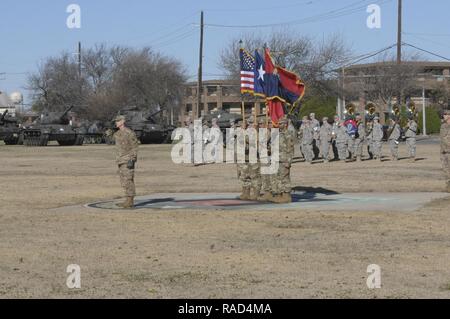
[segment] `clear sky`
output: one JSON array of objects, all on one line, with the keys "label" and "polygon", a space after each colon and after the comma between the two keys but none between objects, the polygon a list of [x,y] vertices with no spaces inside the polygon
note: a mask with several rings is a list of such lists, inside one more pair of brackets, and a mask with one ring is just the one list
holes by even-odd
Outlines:
[{"label": "clear sky", "polygon": [[[25,89],[27,73],[35,71],[38,63],[46,57],[58,55],[61,51],[76,52],[78,40],[85,48],[100,43],[138,47],[149,46],[167,55],[174,56],[183,62],[193,80],[198,66],[199,26],[200,10],[205,12],[204,79],[217,78],[223,73],[218,66],[220,52],[229,40],[249,31],[260,34],[278,29],[274,26],[264,27],[260,26],[291,22],[279,28],[320,39],[335,32],[339,32],[357,54],[371,52],[388,46],[396,42],[397,19],[397,0],[368,0],[364,1],[350,0],[230,0],[226,1],[206,0],[127,0],[26,0],[0,0],[0,90],[10,93],[19,89],[27,97],[28,93]],[[450,58],[450,0],[403,0],[403,41]],[[366,26],[367,16],[366,7],[371,4],[379,4],[381,11],[381,29],[371,29]],[[65,24],[69,15],[66,11],[69,4],[78,4],[81,8],[81,29],[69,29]],[[432,60],[443,60],[426,54],[425,58]],[[247,28],[241,26],[259,26]]]}]

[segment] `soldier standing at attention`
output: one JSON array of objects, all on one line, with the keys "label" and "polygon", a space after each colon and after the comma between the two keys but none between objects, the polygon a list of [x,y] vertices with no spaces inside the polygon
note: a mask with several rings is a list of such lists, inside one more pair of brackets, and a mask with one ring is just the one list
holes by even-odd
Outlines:
[{"label": "soldier standing at attention", "polygon": [[[249,171],[250,185],[249,200],[257,200],[260,194],[261,187],[262,181],[261,183],[261,178],[260,163],[258,147],[258,139],[259,123],[251,117],[249,120],[249,125],[248,134],[250,138],[249,143],[254,141],[253,147],[256,147],[256,163],[250,161],[250,155],[249,157],[249,161],[248,165]],[[248,144],[249,150],[250,153],[250,144]]]},{"label": "soldier standing at attention", "polygon": [[301,143],[301,150],[305,158],[305,161],[311,164],[313,160],[314,156],[313,149],[314,133],[309,120],[307,116],[303,116],[302,124],[299,131]]},{"label": "soldier standing at attention", "polygon": [[313,159],[317,159],[319,155],[320,150],[319,149],[320,127],[320,123],[315,117],[315,113],[311,113],[310,116],[310,125],[313,131],[313,144],[312,142],[313,150]]},{"label": "soldier standing at attention", "polygon": [[362,120],[361,114],[356,116],[357,127],[357,131],[355,141],[355,148],[354,152],[356,156],[356,161],[361,161],[362,159],[364,140],[365,142],[366,133],[365,126]]},{"label": "soldier standing at attention", "polygon": [[294,137],[288,130],[288,119],[284,117],[279,120],[279,158],[274,160],[278,160],[279,164],[277,173],[275,178],[272,179],[272,187],[273,198],[270,200],[275,203],[288,203],[292,202],[291,191],[290,171],[294,153]]},{"label": "soldier standing at attention", "polygon": [[367,148],[368,154],[370,159],[373,159],[373,137],[372,139],[373,133],[373,119],[367,119],[366,117],[366,132]]},{"label": "soldier standing at attention", "polygon": [[334,157],[334,160],[339,160],[338,150],[337,149],[336,142],[337,132],[339,128],[340,117],[337,115],[334,116],[334,121],[332,127],[332,149]]},{"label": "soldier standing at attention", "polygon": [[443,115],[444,121],[442,125],[440,130],[441,150],[440,149],[441,156],[441,160],[446,180],[446,191],[450,193],[450,110],[446,110]]},{"label": "soldier standing at attention", "polygon": [[[273,179],[273,175],[265,174],[261,174],[261,186],[260,195],[257,200],[260,201],[270,201],[273,199],[271,191],[271,180]],[[266,140],[267,154],[260,153],[260,159],[261,167],[270,167],[271,145],[271,119],[268,123],[266,133]],[[266,128],[266,124],[263,118],[261,123],[260,121],[260,128]]]},{"label": "soldier standing at attention", "polygon": [[326,164],[329,160],[328,156],[329,154],[329,149],[331,144],[332,134],[332,127],[328,122],[328,117],[323,117],[322,122],[322,126],[321,126],[319,134],[320,138],[321,151],[324,162]]},{"label": "soldier standing at attention", "polygon": [[390,147],[391,155],[393,161],[398,161],[398,147],[399,143],[398,139],[400,138],[401,133],[399,124],[398,124],[396,119],[391,119],[391,124],[389,137],[388,138]]},{"label": "soldier standing at attention", "polygon": [[342,119],[339,123],[339,128],[337,129],[336,136],[336,145],[338,152],[338,158],[339,160],[343,160],[345,161],[347,157],[347,146],[348,138],[347,129],[345,125],[343,120]]},{"label": "soldier standing at attention", "polygon": [[383,132],[383,128],[381,124],[379,122],[379,117],[377,116],[374,118],[372,132],[371,138],[372,136],[373,149],[372,151],[374,155],[374,159],[379,159],[377,160],[382,161],[382,146]]},{"label": "soldier standing at attention", "polygon": [[134,208],[134,198],[136,194],[134,181],[135,165],[137,161],[138,145],[138,141],[134,132],[125,126],[125,117],[120,115],[115,118],[116,126],[119,130],[113,135],[115,141],[117,153],[116,161],[118,166],[118,171],[120,178],[121,185],[123,188],[127,197],[126,201],[123,203],[117,205],[124,208]]},{"label": "soldier standing at attention", "polygon": [[409,154],[410,160],[411,162],[415,162],[416,150],[416,137],[418,126],[413,117],[408,118],[408,123],[405,129],[406,145],[407,143]]}]

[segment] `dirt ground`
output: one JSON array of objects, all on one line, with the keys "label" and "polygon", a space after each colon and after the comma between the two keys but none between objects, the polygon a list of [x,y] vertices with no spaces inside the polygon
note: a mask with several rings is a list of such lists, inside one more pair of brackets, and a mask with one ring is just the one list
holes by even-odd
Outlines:
[{"label": "dirt ground", "polygon": [[[160,211],[156,210],[118,211],[87,209],[81,204],[121,197],[122,193],[116,173],[113,147],[102,146],[29,148],[0,145],[0,298],[346,298],[450,298],[450,197],[432,202],[414,212],[373,212],[364,210],[343,212],[335,211],[314,212],[306,210],[254,211]],[[408,160],[376,162],[309,164],[297,162],[292,167],[292,182],[294,186],[323,188],[339,192],[444,192],[444,182],[439,159],[439,144],[418,145],[418,162],[409,164]],[[137,174],[137,188],[140,195],[156,192],[239,192],[235,166],[225,164],[194,167],[172,164],[170,157],[170,145],[141,146]],[[77,263],[81,268],[81,289],[70,290],[66,285],[66,266]],[[366,284],[368,264],[378,264],[381,268],[382,288],[369,290]],[[67,211],[59,208],[78,204],[79,209]],[[402,158],[407,157],[404,143],[399,151]]]}]

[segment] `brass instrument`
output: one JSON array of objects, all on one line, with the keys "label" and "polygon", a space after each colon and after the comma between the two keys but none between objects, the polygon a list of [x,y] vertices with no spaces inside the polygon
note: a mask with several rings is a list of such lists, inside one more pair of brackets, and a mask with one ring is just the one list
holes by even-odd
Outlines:
[{"label": "brass instrument", "polygon": [[345,115],[345,120],[354,119],[355,110],[356,108],[354,104],[352,103],[346,104],[344,113]]},{"label": "brass instrument", "polygon": [[401,111],[399,107],[396,105],[395,105],[392,110],[392,119],[397,122],[400,120],[400,115]]},{"label": "brass instrument", "polygon": [[375,110],[376,112],[376,107],[374,103],[370,102],[366,105],[366,120],[367,122],[371,122],[376,115]]},{"label": "brass instrument", "polygon": [[417,116],[417,112],[415,104],[413,101],[411,101],[407,104],[408,112],[408,118],[411,119],[415,119]]}]

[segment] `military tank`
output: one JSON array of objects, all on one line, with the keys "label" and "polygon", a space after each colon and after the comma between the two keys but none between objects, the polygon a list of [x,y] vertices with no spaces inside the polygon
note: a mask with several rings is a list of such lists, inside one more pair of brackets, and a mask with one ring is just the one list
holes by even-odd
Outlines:
[{"label": "military tank", "polygon": [[83,143],[85,131],[83,128],[77,128],[73,126],[67,114],[73,109],[72,105],[63,112],[45,112],[33,123],[23,128],[23,142],[25,146],[47,146],[49,141],[57,141],[60,146],[69,146],[82,145]]},{"label": "military tank", "polygon": [[0,140],[3,140],[6,145],[15,145],[19,144],[21,137],[21,131],[17,119],[8,115],[8,110],[4,110],[6,111],[0,115]]},{"label": "military tank", "polygon": [[[169,143],[171,140],[171,134],[176,127],[159,123],[156,116],[163,111],[162,109],[155,113],[151,113],[147,111],[143,111],[139,110],[135,107],[132,107],[123,109],[118,112],[118,115],[122,115],[126,117],[126,126],[135,132],[136,135],[141,144],[156,144]],[[116,131],[115,123],[112,121],[105,129]],[[113,142],[110,138],[106,138],[106,144],[112,144]]]}]

